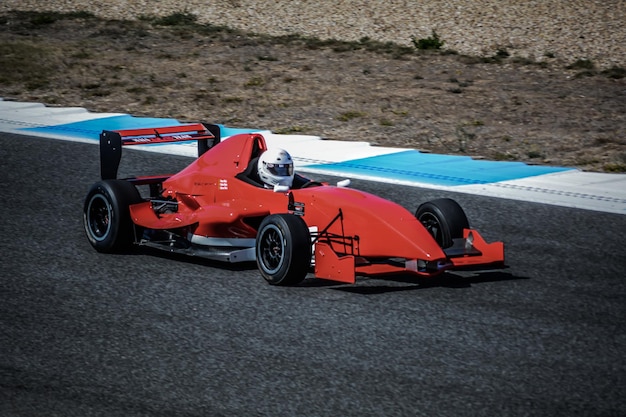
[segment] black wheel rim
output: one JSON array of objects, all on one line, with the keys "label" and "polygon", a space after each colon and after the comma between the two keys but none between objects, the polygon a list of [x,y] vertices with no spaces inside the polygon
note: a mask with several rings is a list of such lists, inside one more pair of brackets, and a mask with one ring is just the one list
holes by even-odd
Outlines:
[{"label": "black wheel rim", "polygon": [[444,240],[442,226],[437,217],[429,213],[425,213],[420,216],[419,220],[439,245],[442,246],[444,242],[442,241]]},{"label": "black wheel rim", "polygon": [[265,272],[272,274],[276,273],[282,266],[284,259],[285,244],[282,232],[274,225],[270,225],[263,231],[260,242],[260,254],[261,265]]},{"label": "black wheel rim", "polygon": [[100,241],[104,240],[110,232],[112,211],[108,202],[102,195],[98,194],[93,196],[89,202],[87,210],[87,225],[90,233],[96,241]]}]

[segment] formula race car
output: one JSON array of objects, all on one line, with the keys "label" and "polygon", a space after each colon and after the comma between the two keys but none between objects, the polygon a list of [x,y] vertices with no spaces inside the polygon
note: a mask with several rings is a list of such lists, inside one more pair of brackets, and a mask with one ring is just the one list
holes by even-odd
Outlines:
[{"label": "formula race car", "polygon": [[[278,160],[262,163],[278,174],[281,169],[290,181],[276,183],[270,188],[261,179],[259,158],[269,154],[264,136],[256,133],[238,134],[220,141],[220,128],[216,125],[198,123],[162,128],[103,131],[100,136],[101,179],[90,188],[84,202],[84,226],[89,243],[99,252],[120,252],[139,245],[226,262],[256,262],[261,274],[271,285],[292,285],[300,283],[311,272],[318,278],[353,284],[357,276],[377,276],[400,273],[430,278],[452,268],[500,267],[504,261],[504,246],[502,242],[487,243],[476,230],[471,229],[463,209],[452,199],[439,199],[423,203],[414,214],[397,204],[374,195],[347,187],[348,179],[331,186],[289,171],[294,168],[286,151],[274,157]],[[198,142],[198,158],[176,175],[142,176],[118,179],[117,174],[123,147],[129,145],[178,142],[192,140]]]}]

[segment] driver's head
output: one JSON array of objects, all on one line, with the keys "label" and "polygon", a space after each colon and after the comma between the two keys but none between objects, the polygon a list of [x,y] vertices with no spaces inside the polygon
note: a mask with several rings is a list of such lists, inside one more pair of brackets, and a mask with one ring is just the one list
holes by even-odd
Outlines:
[{"label": "driver's head", "polygon": [[265,151],[259,158],[257,168],[259,177],[267,188],[272,188],[276,185],[284,185],[291,187],[293,182],[294,174],[294,170],[293,161],[289,153],[283,149],[277,148],[273,148]]}]

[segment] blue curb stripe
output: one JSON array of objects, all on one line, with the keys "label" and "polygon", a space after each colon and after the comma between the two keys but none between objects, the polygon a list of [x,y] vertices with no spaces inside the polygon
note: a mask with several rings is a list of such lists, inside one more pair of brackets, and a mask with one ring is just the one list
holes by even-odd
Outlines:
[{"label": "blue curb stripe", "polygon": [[[307,167],[337,173],[338,175],[375,176],[394,181],[415,182],[440,186],[452,186],[486,184],[536,176],[570,170],[571,168],[526,165],[520,162],[506,162],[475,160],[466,156],[427,154],[412,149],[395,153],[335,163],[310,165]],[[102,130],[112,130],[171,126],[184,124],[175,119],[142,117],[127,115],[117,115],[64,124],[20,129],[31,133],[58,134],[63,136],[97,141]],[[220,125],[223,138],[236,134],[260,131],[257,129],[230,128]]]},{"label": "blue curb stripe", "polygon": [[428,154],[413,150],[409,150],[404,152],[330,164],[313,165],[308,167],[349,175],[375,176],[398,181],[416,181],[434,185],[453,186],[477,184],[483,184],[529,177],[571,170],[571,168],[527,165],[521,162],[510,162],[475,160],[469,157],[463,156]]}]

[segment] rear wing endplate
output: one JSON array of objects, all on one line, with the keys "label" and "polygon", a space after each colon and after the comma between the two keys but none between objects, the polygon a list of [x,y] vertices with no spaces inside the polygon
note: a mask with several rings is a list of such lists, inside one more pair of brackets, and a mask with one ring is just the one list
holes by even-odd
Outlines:
[{"label": "rear wing endplate", "polygon": [[119,130],[103,130],[100,136],[100,154],[101,176],[102,180],[111,179],[116,179],[121,157],[123,146],[172,143],[196,140],[198,144],[198,158],[221,140],[220,125],[198,123],[175,126],[152,128],[131,129]]}]

